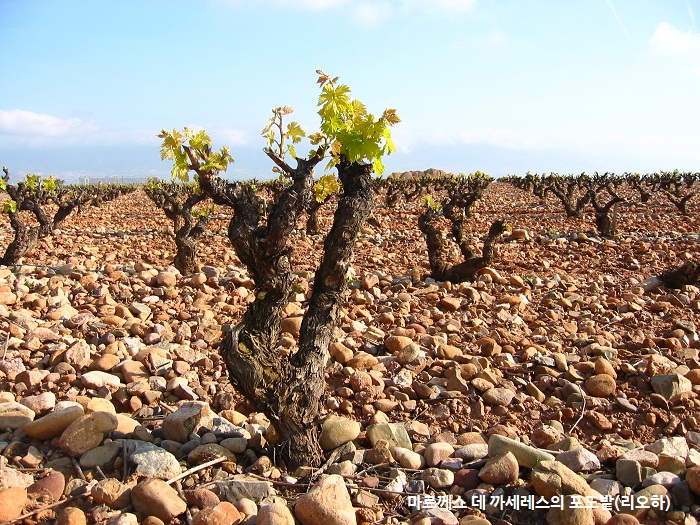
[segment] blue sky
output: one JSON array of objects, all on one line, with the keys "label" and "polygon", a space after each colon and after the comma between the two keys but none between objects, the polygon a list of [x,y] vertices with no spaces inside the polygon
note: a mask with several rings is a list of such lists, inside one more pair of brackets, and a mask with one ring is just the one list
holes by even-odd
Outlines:
[{"label": "blue sky", "polygon": [[217,145],[230,145],[236,163],[228,170],[231,178],[265,177],[272,172],[260,133],[275,106],[294,105],[294,117],[310,132],[318,126],[316,68],[338,76],[375,113],[395,107],[402,121],[393,132],[398,151],[386,160],[387,172],[436,168],[457,172],[483,171],[496,176],[534,172],[580,173],[584,171],[647,172],[666,170],[700,171],[700,37],[696,15],[700,10],[699,0],[151,0],[90,1],[64,0],[0,0],[0,162],[17,175],[29,171],[71,179],[79,175],[167,176],[170,166],[160,161],[157,134],[161,128],[201,127],[209,131]]}]

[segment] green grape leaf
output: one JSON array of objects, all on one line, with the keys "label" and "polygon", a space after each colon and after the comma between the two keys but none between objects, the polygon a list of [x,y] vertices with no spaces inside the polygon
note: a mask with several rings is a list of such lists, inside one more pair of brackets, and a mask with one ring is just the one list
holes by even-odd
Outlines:
[{"label": "green grape leaf", "polygon": [[17,211],[17,203],[13,200],[8,200],[3,203],[3,213],[12,213]]}]

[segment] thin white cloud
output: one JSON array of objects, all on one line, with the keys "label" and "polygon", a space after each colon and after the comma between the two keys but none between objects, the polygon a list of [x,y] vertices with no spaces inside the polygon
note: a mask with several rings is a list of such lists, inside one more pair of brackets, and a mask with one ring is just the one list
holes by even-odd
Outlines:
[{"label": "thin white cloud", "polygon": [[700,52],[700,34],[693,31],[682,31],[667,22],[662,22],[657,27],[650,41],[650,48],[652,52],[664,55],[693,55]]},{"label": "thin white cloud", "polygon": [[612,1],[613,0],[606,0],[607,4],[613,15],[628,39],[631,40],[631,36],[625,24],[617,12]]},{"label": "thin white cloud", "polygon": [[686,0],[686,4],[689,16],[691,20],[694,31],[698,32],[697,31],[697,28],[695,14],[691,4],[689,0]]},{"label": "thin white cloud", "polygon": [[50,115],[17,109],[12,110],[0,110],[0,134],[14,135],[16,136],[68,138],[95,132],[99,129],[95,123],[75,118],[64,119]]}]

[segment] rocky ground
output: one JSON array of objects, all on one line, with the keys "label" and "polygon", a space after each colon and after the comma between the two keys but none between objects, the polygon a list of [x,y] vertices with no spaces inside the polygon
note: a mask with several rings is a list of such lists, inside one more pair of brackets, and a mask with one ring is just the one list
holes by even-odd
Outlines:
[{"label": "rocky ground", "polygon": [[[492,184],[470,223],[476,243],[495,218],[505,217],[515,230],[498,244],[496,261],[473,283],[451,284],[429,279],[426,248],[416,223],[418,203],[402,204],[393,211],[379,206],[358,240],[346,307],[331,348],[321,441],[330,458],[323,471],[286,472],[276,465],[270,424],[232,390],[217,350],[223,326],[238,319],[253,296],[252,283],[225,240],[226,212],[223,208],[201,245],[202,271],[185,277],[169,266],[174,248],[165,216],[140,191],[73,216],[20,265],[0,269],[0,522],[79,524],[188,523],[208,525],[235,523],[333,525],[381,523],[427,525],[664,523],[691,525],[700,511],[700,342],[697,329],[700,289],[690,285],[681,290],[649,287],[647,279],[699,255],[699,214],[683,217],[661,199],[623,209],[617,239],[604,241],[594,235],[592,216],[567,220],[555,201],[541,202],[504,184]],[[319,238],[296,235],[297,295],[287,310],[280,354],[293,352],[318,252]],[[6,217],[0,219],[0,246],[6,246],[12,234]]]}]

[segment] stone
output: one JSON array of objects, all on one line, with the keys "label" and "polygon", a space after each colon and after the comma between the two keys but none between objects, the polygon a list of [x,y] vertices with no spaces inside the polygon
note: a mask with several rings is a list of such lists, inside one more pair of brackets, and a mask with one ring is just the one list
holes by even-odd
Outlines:
[{"label": "stone", "polygon": [[21,516],[28,501],[27,492],[24,488],[17,487],[13,487],[0,491],[0,522],[7,522],[16,520],[20,516]]},{"label": "stone", "polygon": [[187,510],[187,505],[185,501],[181,499],[175,489],[162,480],[156,479],[147,479],[137,484],[132,490],[131,493],[132,504],[136,510],[146,516],[155,516],[166,523]]},{"label": "stone", "polygon": [[359,436],[361,428],[359,422],[346,418],[334,415],[330,417],[323,423],[319,440],[320,447],[324,450],[332,450],[344,444],[354,440]]},{"label": "stone", "polygon": [[621,458],[616,461],[615,466],[616,478],[624,485],[628,487],[633,487],[641,483],[643,478],[641,464],[637,461],[630,459]]},{"label": "stone", "polygon": [[[665,501],[669,497],[668,490],[661,485],[652,485],[635,492],[632,496],[633,501],[629,505],[619,504],[619,512],[630,514],[634,516],[643,523],[646,523],[645,517],[650,508],[649,502],[654,500],[661,501]],[[646,505],[640,505],[643,500]]]},{"label": "stone", "polygon": [[404,468],[417,470],[423,468],[426,462],[423,456],[409,449],[398,447],[392,447],[391,452],[396,461]]},{"label": "stone", "polygon": [[223,501],[211,507],[207,507],[201,510],[193,516],[193,525],[236,525],[242,521],[243,517],[235,506],[231,503],[227,501]]},{"label": "stone", "polygon": [[0,456],[0,471],[2,474],[0,477],[0,490],[15,487],[26,488],[30,486],[34,483],[34,478],[31,474],[20,471],[7,465],[6,457]]},{"label": "stone", "polygon": [[508,406],[511,402],[516,393],[511,390],[506,388],[496,387],[485,391],[482,395],[483,402],[489,405],[502,406]]},{"label": "stone", "polygon": [[699,496],[700,496],[700,466],[695,466],[687,469],[685,480],[692,492]]},{"label": "stone", "polygon": [[519,466],[532,469],[543,461],[554,461],[555,457],[551,454],[498,434],[492,434],[488,443],[489,456],[493,457],[506,452],[511,452],[515,457],[518,462]]},{"label": "stone", "polygon": [[447,344],[441,344],[436,351],[437,356],[441,359],[452,360],[456,358],[457,356],[461,356],[463,353],[461,349],[455,346]]},{"label": "stone", "polygon": [[432,467],[424,470],[421,475],[421,479],[427,483],[433,488],[438,489],[450,487],[454,484],[454,473],[449,470]]},{"label": "stone", "polygon": [[86,452],[80,457],[79,463],[82,468],[87,469],[91,469],[97,466],[103,469],[110,465],[121,451],[121,443],[117,442],[110,442],[105,445],[102,445]]},{"label": "stone", "polygon": [[352,358],[354,354],[352,350],[343,344],[339,342],[333,342],[329,347],[329,353],[338,363],[342,364],[346,364]]},{"label": "stone", "polygon": [[125,361],[120,368],[120,370],[124,378],[124,382],[127,384],[141,380],[148,380],[150,374],[144,364],[139,361]]},{"label": "stone", "polygon": [[194,489],[184,491],[185,498],[188,504],[196,506],[201,509],[217,505],[220,501],[217,495],[210,490],[203,488],[196,488]]},{"label": "stone", "polygon": [[392,335],[387,337],[384,343],[388,351],[392,353],[398,352],[407,346],[413,344],[413,340],[409,337],[403,336]]},{"label": "stone", "polygon": [[454,456],[463,460],[468,463],[477,460],[483,459],[489,455],[489,448],[487,444],[475,443],[460,447],[454,451]]},{"label": "stone", "polygon": [[592,509],[574,500],[571,495],[564,495],[563,508],[555,507],[551,508],[547,513],[547,521],[548,525],[596,525],[596,523]]},{"label": "stone", "polygon": [[11,402],[0,403],[0,429],[10,428],[11,429],[17,429],[25,426],[34,420],[36,414],[30,408],[16,401],[9,401]]},{"label": "stone", "polygon": [[85,388],[97,390],[103,387],[106,387],[112,390],[115,390],[120,387],[121,381],[118,376],[105,372],[95,370],[82,374],[79,378],[85,387]]},{"label": "stone", "polygon": [[426,445],[423,453],[426,464],[430,467],[436,467],[445,459],[453,455],[454,451],[453,446],[445,442],[437,442]]},{"label": "stone", "polygon": [[538,494],[548,499],[555,495],[568,494],[573,494],[586,495],[590,489],[585,480],[580,476],[561,463],[553,461],[543,461],[533,469],[531,476],[531,480],[533,487]]},{"label": "stone", "polygon": [[673,486],[681,482],[681,478],[677,475],[670,472],[666,472],[662,471],[647,477],[643,481],[641,486],[646,487],[653,485],[663,485],[666,489],[671,490]]},{"label": "stone", "polygon": [[467,490],[472,490],[477,488],[482,482],[478,475],[480,470],[474,469],[459,469],[455,474],[455,479],[454,484]]},{"label": "stone", "polygon": [[177,274],[174,272],[164,270],[159,272],[156,277],[156,281],[159,286],[167,287],[174,286],[177,282]]},{"label": "stone", "polygon": [[86,410],[87,413],[94,412],[108,412],[116,415],[116,409],[113,403],[107,399],[96,397],[90,399],[87,405]]},{"label": "stone", "polygon": [[88,366],[92,362],[90,352],[91,354],[90,346],[84,341],[79,339],[66,350],[64,357],[64,362],[72,366],[76,370],[80,370]]},{"label": "stone", "polygon": [[166,438],[183,443],[189,440],[190,435],[198,432],[200,428],[211,428],[213,422],[214,414],[207,403],[198,401],[188,401],[179,405],[178,409],[164,418],[162,428]]},{"label": "stone", "polygon": [[61,447],[70,455],[75,457],[80,456],[86,452],[100,445],[105,436],[116,429],[118,421],[115,415],[107,412],[94,412],[80,417],[70,424],[61,435],[59,443]]},{"label": "stone", "polygon": [[621,458],[624,459],[633,460],[639,462],[641,466],[646,467],[650,467],[655,469],[658,465],[658,456],[654,453],[648,450],[642,449],[634,449],[626,452],[622,454]]},{"label": "stone", "polygon": [[138,525],[138,518],[135,514],[128,512],[123,512],[113,516],[108,519],[104,522],[104,525]]},{"label": "stone", "polygon": [[440,307],[444,310],[450,312],[454,312],[460,309],[461,305],[461,300],[458,298],[448,296],[441,299],[439,303]]},{"label": "stone", "polygon": [[688,392],[692,391],[692,383],[685,377],[679,374],[662,374],[660,375],[656,375],[651,378],[651,385],[655,392],[663,396],[667,400],[669,400],[676,395],[684,392]]},{"label": "stone", "polygon": [[55,525],[87,525],[87,518],[83,510],[77,507],[67,507],[60,510],[57,515]]},{"label": "stone", "polygon": [[56,471],[52,471],[45,476],[39,479],[27,488],[27,494],[35,498],[38,496],[45,494],[49,495],[53,502],[60,500],[65,490],[66,482],[64,475],[60,472]]},{"label": "stone", "polygon": [[257,513],[256,525],[295,525],[295,522],[293,514],[284,502],[274,502],[274,503],[262,505]]},{"label": "stone", "polygon": [[658,456],[661,455],[675,456],[681,458],[685,461],[689,454],[689,449],[688,442],[685,437],[670,437],[659,439],[652,443],[645,446],[645,450],[652,452]]},{"label": "stone", "polygon": [[348,490],[342,477],[337,475],[330,475],[322,479],[307,492],[298,498],[295,507],[295,517],[304,525],[357,525],[355,513]]},{"label": "stone", "polygon": [[596,397],[608,397],[614,395],[616,392],[616,383],[613,377],[602,372],[601,374],[595,375],[588,379],[585,383],[585,387],[589,394]]},{"label": "stone", "polygon": [[298,337],[300,332],[301,325],[304,317],[298,316],[295,317],[287,317],[282,319],[280,326],[281,331],[291,334],[293,336]]},{"label": "stone", "polygon": [[376,442],[382,439],[386,440],[389,446],[396,446],[409,449],[413,449],[412,444],[404,425],[397,423],[383,423],[379,424],[373,425],[367,428],[367,435],[373,447],[375,446]]},{"label": "stone", "polygon": [[127,485],[114,478],[108,478],[100,480],[91,488],[90,495],[96,503],[106,505],[111,508],[116,509],[122,508],[131,504],[131,488]]},{"label": "stone", "polygon": [[26,406],[36,414],[44,414],[52,410],[56,404],[56,395],[52,392],[45,392],[40,394],[31,396],[24,397],[21,401],[22,404]]},{"label": "stone", "polygon": [[597,470],[601,468],[601,463],[597,456],[592,452],[583,448],[578,448],[573,450],[562,452],[556,455],[556,460],[562,463],[575,472],[579,472]]},{"label": "stone", "polygon": [[513,482],[519,478],[519,467],[518,462],[514,455],[510,451],[490,458],[484,467],[479,471],[479,477],[487,483],[494,484],[507,484]]},{"label": "stone", "polygon": [[250,478],[236,479],[225,480],[227,481],[218,481],[214,483],[211,489],[220,499],[232,502],[236,502],[243,498],[249,499],[256,502],[260,502],[274,494],[273,488],[270,482],[266,481],[250,480]]},{"label": "stone", "polygon": [[153,444],[147,442],[136,440],[125,440],[125,444],[129,461],[136,466],[135,473],[146,477],[166,480],[175,477],[181,473],[182,469],[176,457],[170,452]]},{"label": "stone", "polygon": [[206,443],[198,446],[188,454],[188,462],[193,465],[204,463],[222,457],[229,461],[236,462],[236,455],[226,448],[216,443]]}]

